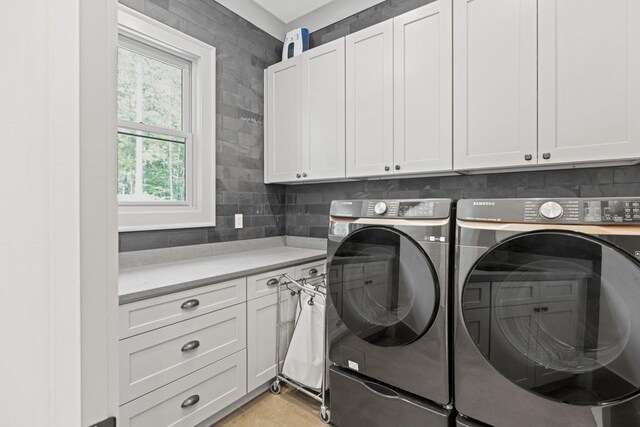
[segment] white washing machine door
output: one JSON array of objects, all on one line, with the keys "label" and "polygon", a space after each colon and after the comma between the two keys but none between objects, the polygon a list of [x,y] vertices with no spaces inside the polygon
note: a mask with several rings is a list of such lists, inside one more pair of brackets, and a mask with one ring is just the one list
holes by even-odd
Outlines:
[{"label": "white washing machine door", "polygon": [[330,268],[339,269],[343,274],[328,278],[328,291],[338,315],[349,330],[363,340],[377,346],[386,347],[406,345],[416,340],[430,328],[437,312],[439,297],[439,288],[434,268],[424,251],[418,244],[403,233],[392,228],[372,226],[358,229],[345,238],[335,252],[330,261]]},{"label": "white washing machine door", "polygon": [[578,405],[597,405],[626,398],[637,393],[640,387],[640,267],[637,261],[616,247],[598,239],[578,233],[545,231],[519,235],[501,243],[486,252],[468,275],[462,293],[462,315],[466,328],[480,351],[491,365],[510,381],[529,391],[560,402]]}]

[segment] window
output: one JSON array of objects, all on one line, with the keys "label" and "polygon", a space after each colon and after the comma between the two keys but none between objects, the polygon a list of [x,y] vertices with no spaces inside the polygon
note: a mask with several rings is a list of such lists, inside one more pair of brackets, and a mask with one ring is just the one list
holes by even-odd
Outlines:
[{"label": "window", "polygon": [[214,225],[215,211],[214,167],[215,163],[214,109],[215,101],[215,52],[214,48],[121,5],[119,13],[118,72],[117,98],[118,112],[118,181],[119,231],[206,226]]}]

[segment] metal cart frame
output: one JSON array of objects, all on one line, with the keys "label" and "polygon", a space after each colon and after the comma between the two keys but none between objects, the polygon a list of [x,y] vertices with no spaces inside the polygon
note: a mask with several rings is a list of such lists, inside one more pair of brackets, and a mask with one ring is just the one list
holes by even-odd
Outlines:
[{"label": "metal cart frame", "polygon": [[297,321],[296,317],[292,320],[282,322],[281,316],[281,296],[284,287],[290,292],[299,294],[302,292],[306,292],[321,298],[326,305],[326,274],[322,274],[314,278],[314,280],[320,279],[319,283],[312,285],[309,284],[306,279],[296,280],[287,275],[283,274],[278,281],[277,294],[277,312],[276,335],[276,378],[270,387],[270,391],[275,394],[279,394],[281,389],[280,383],[283,382],[291,386],[296,390],[301,392],[317,401],[321,403],[320,410],[320,417],[323,422],[330,423],[330,410],[327,404],[326,388],[327,354],[326,311],[325,309],[325,327],[323,339],[323,367],[321,381],[321,388],[319,392],[312,391],[307,387],[295,380],[286,376],[282,372],[280,353],[280,341],[281,327]]}]

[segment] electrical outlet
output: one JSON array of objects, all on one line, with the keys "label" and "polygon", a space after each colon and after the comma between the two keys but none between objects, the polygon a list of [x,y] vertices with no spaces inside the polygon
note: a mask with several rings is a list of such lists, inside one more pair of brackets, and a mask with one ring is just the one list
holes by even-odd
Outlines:
[{"label": "electrical outlet", "polygon": [[235,227],[236,229],[240,229],[243,228],[243,214],[235,214]]}]

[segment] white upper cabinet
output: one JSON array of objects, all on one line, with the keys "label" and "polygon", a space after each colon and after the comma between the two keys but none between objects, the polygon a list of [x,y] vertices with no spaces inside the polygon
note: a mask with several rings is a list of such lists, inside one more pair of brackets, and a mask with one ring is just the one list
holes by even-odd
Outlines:
[{"label": "white upper cabinet", "polygon": [[298,182],[306,180],[320,180],[345,178],[345,63],[344,38],[313,49],[270,67],[265,72],[266,89],[265,96],[265,116],[266,130],[265,153],[265,182]]},{"label": "white upper cabinet", "polygon": [[537,164],[537,79],[536,0],[507,1],[503,0],[454,0],[453,38],[454,64],[454,169],[460,170],[502,168]]},{"label": "white upper cabinet", "polygon": [[300,173],[300,165],[302,158],[301,142],[302,132],[301,97],[302,91],[300,73],[300,58],[296,57],[270,67],[265,73],[266,99],[265,112],[266,134],[267,143],[265,145],[265,182],[283,182],[296,180],[296,175]]},{"label": "white upper cabinet", "polygon": [[394,170],[398,173],[421,173],[433,171],[452,170],[452,7],[450,1],[440,0],[400,16],[394,19]]},{"label": "white upper cabinet", "polygon": [[322,180],[345,177],[345,62],[344,39],[339,39],[306,52],[302,57],[302,159],[302,172],[305,179]]},{"label": "white upper cabinet", "polygon": [[623,160],[640,156],[640,2],[636,0],[539,0],[539,160],[541,164],[603,161],[617,159]]},{"label": "white upper cabinet", "polygon": [[346,36],[346,177],[380,176],[378,175],[393,174],[393,20],[389,20]]}]

